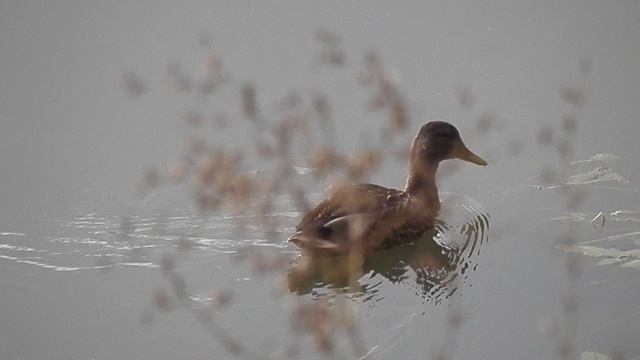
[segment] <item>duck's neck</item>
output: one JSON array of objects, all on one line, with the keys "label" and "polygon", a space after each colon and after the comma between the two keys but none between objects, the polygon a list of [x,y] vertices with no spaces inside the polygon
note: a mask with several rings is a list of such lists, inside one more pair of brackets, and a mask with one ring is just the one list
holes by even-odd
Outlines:
[{"label": "duck's neck", "polygon": [[409,169],[405,192],[422,201],[430,208],[438,211],[440,207],[438,192],[435,179],[436,172],[438,168],[438,164],[437,162],[425,164],[426,163],[415,161],[410,161]]}]

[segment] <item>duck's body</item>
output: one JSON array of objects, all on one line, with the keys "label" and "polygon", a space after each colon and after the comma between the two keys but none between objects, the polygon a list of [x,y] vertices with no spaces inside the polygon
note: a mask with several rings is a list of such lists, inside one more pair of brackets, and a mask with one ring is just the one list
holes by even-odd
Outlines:
[{"label": "duck's body", "polygon": [[[345,252],[357,246],[366,251],[388,247],[410,241],[428,229],[433,225],[433,219],[435,214],[431,213],[415,199],[407,192],[371,184],[356,184],[342,187],[333,192],[331,196],[322,202],[304,216],[296,228],[296,233],[289,239],[303,249],[315,252]],[[358,242],[363,239],[367,241]]]},{"label": "duck's body", "polygon": [[364,253],[414,241],[426,231],[432,228],[440,206],[435,179],[435,175],[439,162],[445,159],[456,157],[482,165],[487,165],[484,161],[468,150],[463,144],[455,127],[445,122],[430,122],[422,127],[412,144],[407,184],[404,191],[368,184],[349,185],[338,188],[329,197],[307,213],[296,227],[296,232],[288,239],[304,250],[313,253],[343,253],[356,250]]}]

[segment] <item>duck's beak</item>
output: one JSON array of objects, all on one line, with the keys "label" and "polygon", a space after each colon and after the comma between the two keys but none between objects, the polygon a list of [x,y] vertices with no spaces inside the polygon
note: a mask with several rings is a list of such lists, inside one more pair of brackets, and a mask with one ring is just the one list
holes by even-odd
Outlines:
[{"label": "duck's beak", "polygon": [[485,160],[481,158],[477,155],[470,151],[462,141],[463,140],[457,140],[452,150],[452,158],[456,158],[482,166],[486,166],[489,164]]}]

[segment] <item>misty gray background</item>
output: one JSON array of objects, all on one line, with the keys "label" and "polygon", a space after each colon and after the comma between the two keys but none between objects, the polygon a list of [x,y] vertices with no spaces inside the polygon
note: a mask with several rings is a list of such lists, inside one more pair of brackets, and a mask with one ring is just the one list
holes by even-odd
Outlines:
[{"label": "misty gray background", "polygon": [[[498,204],[496,199],[554,161],[550,151],[536,148],[535,135],[541,125],[556,125],[569,110],[559,96],[559,87],[578,83],[578,63],[587,58],[593,66],[585,85],[589,102],[578,114],[580,122],[575,143],[575,159],[603,152],[618,153],[620,172],[637,184],[640,124],[640,1],[465,1],[437,2],[327,1],[134,1],[0,1],[0,232],[20,232],[36,248],[48,219],[69,220],[79,213],[98,212],[118,217],[141,201],[135,189],[145,166],[165,165],[179,154],[184,127],[180,117],[190,103],[166,85],[166,65],[174,61],[196,66],[203,53],[196,40],[199,33],[210,33],[213,47],[237,82],[254,81],[262,104],[269,104],[292,89],[318,88],[329,90],[337,120],[343,128],[338,142],[352,147],[368,121],[362,109],[363,97],[354,80],[364,51],[375,48],[397,79],[410,107],[413,122],[406,143],[422,121],[444,118],[458,125],[470,148],[494,162],[488,169],[462,168],[443,189],[471,194],[486,205],[497,223],[508,223],[506,216],[520,216],[524,202],[534,201],[537,210],[554,206],[530,194],[516,201]],[[98,272],[55,272],[0,258],[0,359],[138,359],[223,357],[220,349],[191,321],[174,313],[149,330],[140,325],[137,319],[154,284],[160,283],[152,270],[120,270],[105,275]],[[520,222],[532,226],[518,239],[503,239],[485,251],[473,290],[469,290],[473,319],[459,348],[462,358],[488,359],[543,358],[553,353],[553,339],[540,330],[559,308],[560,299],[544,295],[557,293],[562,286],[557,273],[538,271],[552,251],[548,246],[533,253],[537,237],[552,238],[557,234],[535,231],[541,225],[523,212]],[[269,284],[254,283],[241,309],[252,316],[229,319],[243,337],[261,339],[266,309],[277,305],[278,300],[263,300]],[[312,35],[319,27],[339,34],[347,54],[347,69],[335,71],[312,64],[318,47]],[[593,334],[580,340],[583,351],[595,343],[603,353],[616,348],[632,356],[640,354],[637,325],[623,324],[621,332]],[[640,307],[635,289],[614,299],[599,293],[590,299],[594,315],[587,315],[583,326],[609,321],[609,315]],[[410,331],[398,354],[413,357],[430,333],[420,327],[433,321],[430,317]],[[148,85],[149,91],[135,100],[127,96],[120,81],[124,71],[135,71]],[[507,129],[483,138],[474,135],[475,121],[484,113],[494,114]],[[637,197],[613,195],[594,201],[594,206],[637,208]],[[469,86],[478,97],[472,111],[461,111],[455,94],[461,86]],[[374,179],[387,186],[402,186],[404,163]],[[501,156],[509,139],[521,140],[525,149],[520,157]],[[204,284],[224,283],[227,275],[196,272]],[[376,335],[385,316],[363,325]],[[634,277],[628,270],[606,275],[610,279]],[[433,310],[439,320],[447,314],[445,310]],[[385,314],[384,306],[368,312]],[[232,267],[227,272],[247,271]],[[248,141],[240,137],[228,142]]]}]

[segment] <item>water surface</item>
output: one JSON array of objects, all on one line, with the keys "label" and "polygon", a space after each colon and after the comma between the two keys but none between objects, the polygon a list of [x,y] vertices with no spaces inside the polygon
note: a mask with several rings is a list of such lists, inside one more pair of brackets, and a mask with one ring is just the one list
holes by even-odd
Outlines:
[{"label": "water surface", "polygon": [[[290,314],[298,303],[339,302],[346,298],[355,311],[364,351],[373,358],[428,358],[443,353],[462,359],[525,359],[558,358],[568,348],[575,359],[585,351],[639,357],[638,216],[639,93],[640,9],[634,0],[607,4],[583,2],[405,4],[277,2],[254,4],[199,2],[187,6],[166,2],[115,4],[106,2],[5,2],[0,7],[0,203],[0,359],[121,359],[224,358],[230,356],[187,306],[164,312],[161,294],[175,286],[166,271],[168,255],[175,257],[175,266],[194,305],[232,293],[232,302],[215,310],[215,323],[248,348],[279,355],[299,341],[302,359],[319,357],[311,340],[292,330]],[[235,217],[225,212],[202,215],[195,207],[192,188],[166,184],[142,196],[137,190],[145,167],[171,165],[180,155],[189,130],[182,117],[190,110],[228,106],[230,119],[240,118],[239,85],[253,81],[265,112],[291,89],[328,92],[337,128],[332,141],[345,151],[378,141],[373,132],[385,120],[366,108],[367,95],[356,80],[364,52],[375,47],[406,97],[412,123],[396,142],[407,145],[422,122],[440,117],[457,124],[468,146],[491,163],[488,168],[447,164],[442,169],[443,213],[436,231],[417,244],[384,252],[369,260],[355,279],[334,278],[322,268],[340,267],[340,263],[307,265],[297,273],[304,261],[286,240],[300,216],[295,204],[282,197],[271,215],[277,221],[276,236],[265,234],[258,216]],[[201,102],[170,87],[166,77],[166,64],[177,61],[197,73],[205,52],[195,39],[205,31],[232,77],[218,101]],[[341,34],[347,64],[338,70],[315,63],[318,46],[312,35],[318,26]],[[402,187],[406,166],[403,161],[388,161],[371,180],[384,186]],[[206,126],[201,130],[223,147],[245,146],[252,140],[242,125],[221,134]],[[126,95],[121,82],[125,71],[133,71],[144,80],[148,91],[135,99]],[[283,271],[265,271],[251,259],[251,251],[287,260]],[[338,334],[337,351],[346,358],[354,357],[348,341]],[[311,182],[308,197],[319,200],[327,183]],[[567,88],[584,90],[584,105],[572,94]],[[245,170],[268,167],[250,160]],[[469,88],[474,101],[460,99]],[[549,168],[568,176],[549,177]]]}]

